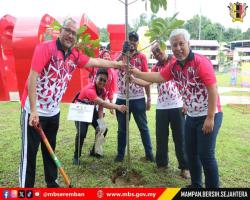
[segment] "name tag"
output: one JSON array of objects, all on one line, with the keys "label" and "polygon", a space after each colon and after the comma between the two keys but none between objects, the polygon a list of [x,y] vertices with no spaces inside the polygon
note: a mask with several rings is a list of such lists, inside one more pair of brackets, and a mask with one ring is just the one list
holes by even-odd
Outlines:
[{"label": "name tag", "polygon": [[85,122],[91,123],[93,119],[94,107],[94,105],[83,104],[77,103],[78,104],[72,103],[71,103],[69,107],[69,110],[67,119],[69,120]]}]

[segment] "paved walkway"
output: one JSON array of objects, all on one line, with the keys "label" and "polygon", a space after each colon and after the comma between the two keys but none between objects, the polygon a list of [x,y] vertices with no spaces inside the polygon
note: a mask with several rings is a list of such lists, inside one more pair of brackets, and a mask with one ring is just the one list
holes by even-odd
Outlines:
[{"label": "paved walkway", "polygon": [[250,97],[248,96],[249,97],[243,96],[220,96],[221,105],[232,104],[250,104]]},{"label": "paved walkway", "polygon": [[221,102],[222,105],[229,104],[250,104],[250,96],[223,96],[223,93],[235,91],[239,91],[250,92],[250,88],[245,88],[241,87],[243,88],[227,87],[219,87],[218,89],[220,94]]},{"label": "paved walkway", "polygon": [[222,93],[234,91],[239,91],[250,92],[250,88],[248,87],[249,88],[239,87],[219,87],[218,89],[220,94],[221,93]]}]

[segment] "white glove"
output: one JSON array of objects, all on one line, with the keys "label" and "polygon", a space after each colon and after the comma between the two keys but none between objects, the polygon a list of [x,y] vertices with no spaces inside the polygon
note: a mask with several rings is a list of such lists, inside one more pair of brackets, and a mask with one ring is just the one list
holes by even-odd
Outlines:
[{"label": "white glove", "polygon": [[97,131],[98,129],[98,133],[96,134],[95,147],[95,153],[100,155],[103,156],[103,150],[102,146],[105,141],[104,134],[107,128],[107,127],[103,119],[104,118],[101,118],[97,120],[98,126]]},{"label": "white glove", "polygon": [[105,141],[104,134],[99,131],[96,135],[95,146],[95,153],[100,155],[103,156],[103,150],[102,146]]},{"label": "white glove", "polygon": [[99,128],[99,132],[103,134],[104,134],[105,130],[106,132],[107,127],[103,119],[104,118],[101,118],[97,119],[98,126]]}]

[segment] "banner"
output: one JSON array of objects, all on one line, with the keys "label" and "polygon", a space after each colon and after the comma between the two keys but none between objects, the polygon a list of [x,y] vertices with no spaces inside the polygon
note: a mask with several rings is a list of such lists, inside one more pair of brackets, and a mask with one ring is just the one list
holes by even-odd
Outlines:
[{"label": "banner", "polygon": [[24,188],[26,189],[18,188],[0,188],[1,195],[1,199],[11,199],[15,198],[22,199],[44,199],[53,200],[62,199],[78,200],[82,199],[95,200],[95,199],[100,200],[100,199],[105,200],[120,200],[118,199],[125,200],[134,199],[145,200],[156,199],[161,200],[184,199],[204,199],[202,198],[209,199],[213,198],[216,199],[250,199],[250,189],[235,188],[203,189],[165,188],[53,188]]}]

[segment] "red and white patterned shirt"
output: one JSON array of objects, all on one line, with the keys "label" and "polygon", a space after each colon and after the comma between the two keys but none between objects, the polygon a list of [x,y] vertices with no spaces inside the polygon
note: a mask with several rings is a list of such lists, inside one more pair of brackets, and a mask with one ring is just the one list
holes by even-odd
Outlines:
[{"label": "red and white patterned shirt", "polygon": [[[117,78],[117,74],[114,69],[110,68],[107,68],[108,75],[108,79],[107,82],[105,86],[105,91],[106,89],[107,95],[109,100],[113,100],[114,96],[114,94],[116,91]],[[97,67],[93,68],[86,68],[87,71],[92,75],[89,80],[89,83],[95,83],[96,79],[96,74],[99,68]]]},{"label": "red and white patterned shirt", "polygon": [[[67,55],[65,55],[60,43],[59,39],[57,40],[44,42],[37,45],[34,52],[31,64],[32,69],[38,73],[39,75],[36,85],[36,105],[39,116],[54,116],[60,111],[59,104],[68,86],[68,84],[76,67],[83,67],[89,62],[89,57],[79,53],[76,49],[72,49]],[[26,111],[30,112],[30,105],[28,95],[28,80],[26,83],[21,102],[22,106]]]},{"label": "red and white patterned shirt", "polygon": [[[158,96],[157,102],[156,109],[168,109],[179,108],[183,106],[182,96],[180,94],[176,85],[175,81],[171,80],[163,83],[159,83],[157,84]],[[157,63],[152,68],[152,72],[159,72],[164,69],[165,65],[168,65],[166,64],[160,64],[159,62]]]},{"label": "red and white patterned shirt", "polygon": [[[184,100],[184,102],[188,109],[187,114],[192,117],[201,116],[206,116],[208,109],[208,92],[206,87],[216,84],[216,79],[215,75],[211,61],[204,56],[194,53],[191,50],[183,67],[174,57],[169,63],[168,66],[165,67],[160,73],[165,80],[169,80],[174,79],[181,94]],[[218,95],[216,112],[221,112],[221,107],[219,97]]]},{"label": "red and white patterned shirt", "polygon": [[[144,72],[148,72],[148,67],[147,60],[145,55],[141,53],[135,53],[131,59],[130,57],[130,64],[135,67]],[[124,70],[119,70],[118,73],[118,77],[117,90],[118,88],[117,94],[117,98],[120,99],[126,99],[126,89],[125,82],[126,74]],[[144,91],[144,87],[138,85],[134,83],[129,83],[129,99],[138,99],[145,98]]]},{"label": "red and white patterned shirt", "polygon": [[105,89],[105,88],[100,91],[100,94],[97,94],[96,87],[94,83],[88,83],[85,87],[81,89],[80,93],[77,99],[78,99],[87,103],[92,104],[94,100],[98,97],[99,97],[104,100],[106,100],[107,94],[106,90]]}]

